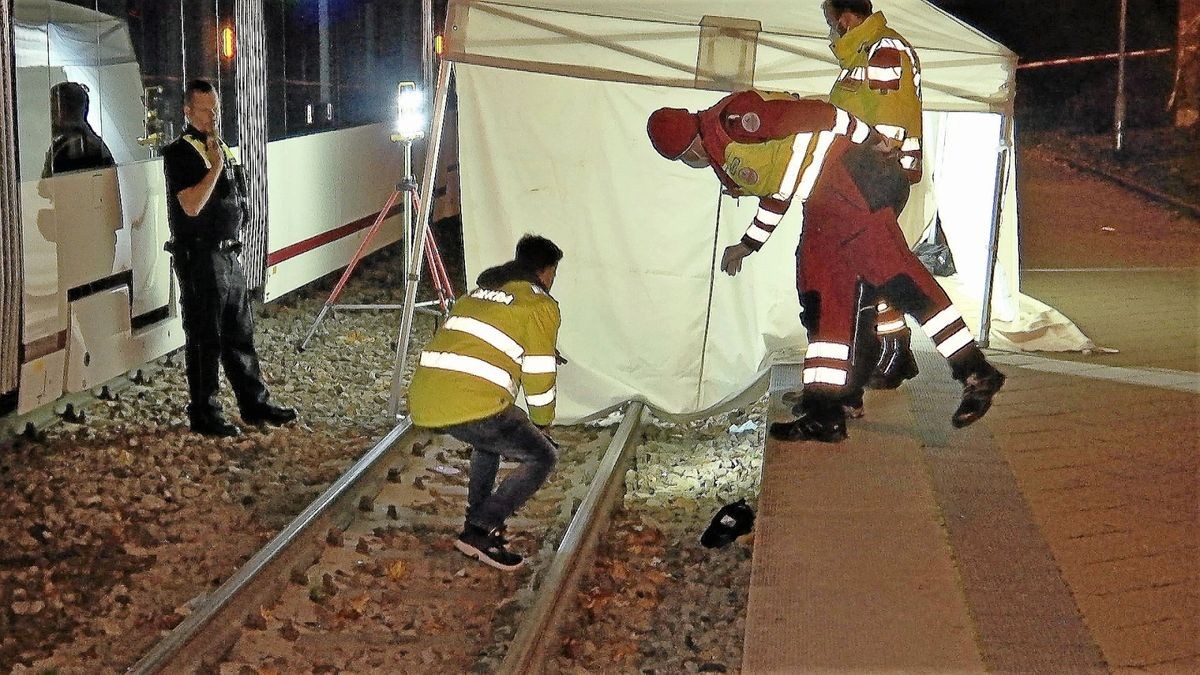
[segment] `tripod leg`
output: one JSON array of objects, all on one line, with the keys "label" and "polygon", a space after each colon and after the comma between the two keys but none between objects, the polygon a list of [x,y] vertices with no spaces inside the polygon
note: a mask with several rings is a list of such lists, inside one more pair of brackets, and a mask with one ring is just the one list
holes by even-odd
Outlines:
[{"label": "tripod leg", "polygon": [[365,236],[350,260],[306,337],[298,347],[298,351],[303,351],[311,339],[330,308],[339,298],[351,275],[360,261],[363,254],[370,242],[389,214],[397,199],[402,193],[398,190],[394,190],[389,197],[385,205],[376,218],[372,226]]}]

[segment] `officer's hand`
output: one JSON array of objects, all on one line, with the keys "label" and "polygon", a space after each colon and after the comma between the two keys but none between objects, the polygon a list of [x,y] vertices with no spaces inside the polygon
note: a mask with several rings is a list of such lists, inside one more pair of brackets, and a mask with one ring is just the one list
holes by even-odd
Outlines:
[{"label": "officer's hand", "polygon": [[211,167],[216,168],[223,168],[225,156],[216,135],[210,135],[206,141],[206,154]]},{"label": "officer's hand", "polygon": [[742,266],[742,260],[753,252],[745,243],[740,243],[727,247],[724,251],[721,262],[721,270],[731,276],[735,276],[740,270]]}]

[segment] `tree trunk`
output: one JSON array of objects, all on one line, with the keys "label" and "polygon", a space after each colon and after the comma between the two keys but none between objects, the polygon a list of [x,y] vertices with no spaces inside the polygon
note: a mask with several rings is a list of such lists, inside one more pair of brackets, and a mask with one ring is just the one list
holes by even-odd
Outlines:
[{"label": "tree trunk", "polygon": [[1180,0],[1179,11],[1179,30],[1177,46],[1177,67],[1174,88],[1168,105],[1173,112],[1176,126],[1182,128],[1200,128],[1200,0]]}]

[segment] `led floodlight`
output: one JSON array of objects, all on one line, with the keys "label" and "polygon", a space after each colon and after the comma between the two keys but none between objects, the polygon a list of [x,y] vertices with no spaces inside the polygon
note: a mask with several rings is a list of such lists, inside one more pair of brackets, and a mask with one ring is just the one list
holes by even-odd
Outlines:
[{"label": "led floodlight", "polygon": [[423,108],[423,95],[414,82],[401,82],[398,87],[397,100],[397,116],[395,132],[391,138],[395,141],[411,142],[424,136],[426,120]]}]

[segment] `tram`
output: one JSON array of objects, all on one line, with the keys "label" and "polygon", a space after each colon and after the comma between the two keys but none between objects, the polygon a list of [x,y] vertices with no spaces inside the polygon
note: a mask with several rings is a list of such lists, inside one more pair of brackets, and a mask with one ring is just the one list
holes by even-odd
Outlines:
[{"label": "tram", "polygon": [[[433,6],[427,0],[0,0],[0,282],[0,415],[20,415],[54,403],[69,394],[87,391],[183,346],[177,291],[165,245],[169,237],[165,188],[160,150],[183,129],[181,90],[188,80],[204,76],[217,86],[222,106],[221,134],[247,169],[251,207],[243,254],[248,277],[268,303],[346,264],[402,174],[402,151],[391,141],[397,81],[428,78]],[[63,92],[86,95],[86,119],[107,150],[81,162],[57,162],[54,147],[62,142]],[[373,251],[402,237],[401,219],[393,214],[372,241]]]}]

